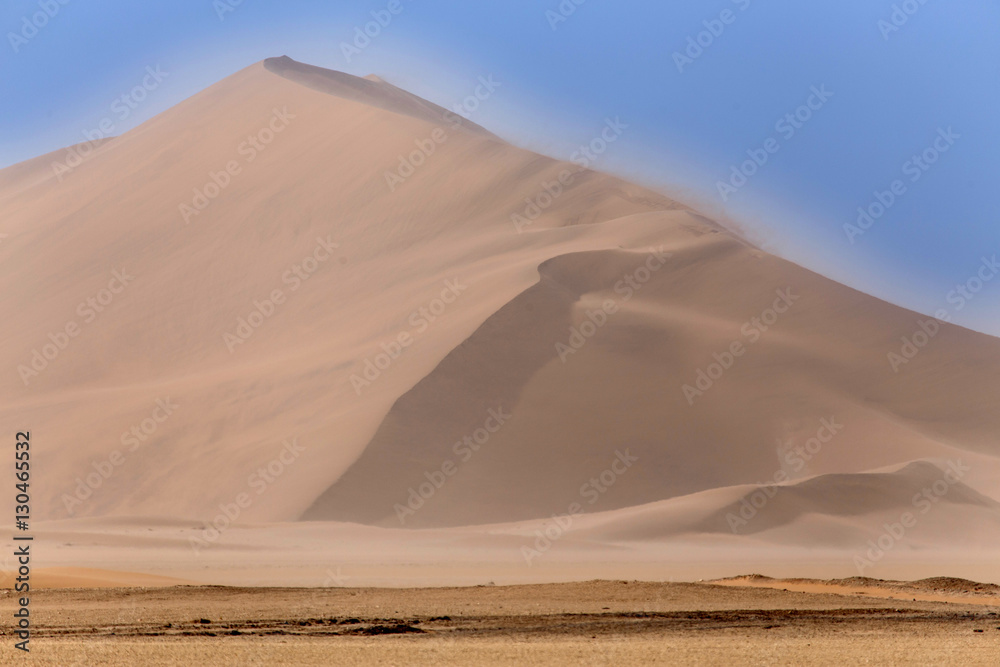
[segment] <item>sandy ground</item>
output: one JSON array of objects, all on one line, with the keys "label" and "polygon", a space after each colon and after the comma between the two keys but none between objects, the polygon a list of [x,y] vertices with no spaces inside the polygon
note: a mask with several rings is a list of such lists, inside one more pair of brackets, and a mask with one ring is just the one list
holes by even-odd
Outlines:
[{"label": "sandy ground", "polygon": [[[598,581],[581,583],[524,586],[422,589],[316,589],[195,587],[40,590],[33,596],[35,631],[30,662],[37,665],[177,665],[209,661],[217,665],[521,664],[592,665],[647,664],[770,664],[785,665],[824,664],[993,665],[1000,659],[1000,619],[996,591],[974,594],[965,602],[898,601],[880,596],[887,589],[936,587],[946,599],[945,584],[875,582],[860,596],[817,591],[838,588],[825,582],[809,581],[816,593],[729,584]],[[957,597],[968,597],[974,583],[950,580]],[[3,664],[27,662],[4,645]],[[0,613],[12,612],[12,595],[0,597]]]}]

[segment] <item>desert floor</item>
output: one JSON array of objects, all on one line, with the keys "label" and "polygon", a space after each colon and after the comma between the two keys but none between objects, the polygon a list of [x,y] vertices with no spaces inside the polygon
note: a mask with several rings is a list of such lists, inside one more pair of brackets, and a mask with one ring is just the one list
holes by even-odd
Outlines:
[{"label": "desert floor", "polygon": [[[455,588],[327,588],[313,589],[180,586],[153,588],[83,588],[39,590],[32,595],[34,630],[30,657],[17,652],[6,628],[0,662],[7,664],[61,665],[353,665],[476,664],[494,665],[755,664],[784,665],[904,664],[909,665],[997,665],[1000,661],[1000,597],[996,587],[949,578],[908,583],[863,579],[827,581],[749,577],[709,583],[651,583],[631,581],[599,581],[565,584]],[[13,593],[4,590],[0,611],[7,618],[14,608]]]}]

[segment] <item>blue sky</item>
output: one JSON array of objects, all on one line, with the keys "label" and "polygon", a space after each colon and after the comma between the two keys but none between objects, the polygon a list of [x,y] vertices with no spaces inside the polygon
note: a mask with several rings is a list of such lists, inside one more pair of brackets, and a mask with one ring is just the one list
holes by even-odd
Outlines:
[{"label": "blue sky", "polygon": [[[674,3],[624,0],[483,0],[478,2],[399,0],[398,14],[387,13],[391,0],[339,2],[242,0],[180,0],[138,3],[119,0],[7,0],[0,11],[0,128],[0,167],[84,140],[83,132],[110,118],[117,135],[248,64],[276,54],[359,75],[373,73],[448,107],[472,93],[480,76],[492,75],[501,88],[475,111],[475,120],[516,144],[565,159],[597,135],[608,117],[629,126],[594,166],[679,196],[709,213],[739,225],[767,249],[856,288],[929,314],[943,307],[959,323],[1000,336],[1000,276],[988,282],[959,310],[950,292],[978,274],[983,259],[1000,253],[1000,205],[993,182],[1000,170],[1000,3],[995,0],[710,0]],[[114,100],[143,82],[147,67],[160,67],[166,78],[125,116]],[[717,184],[763,149],[768,160],[723,200]],[[392,19],[367,46],[346,56],[342,47],[373,19],[372,11]],[[861,206],[875,211],[898,179],[896,200],[861,234],[849,233]],[[793,133],[775,126],[791,112]],[[810,91],[824,87],[831,95],[821,103]]]}]

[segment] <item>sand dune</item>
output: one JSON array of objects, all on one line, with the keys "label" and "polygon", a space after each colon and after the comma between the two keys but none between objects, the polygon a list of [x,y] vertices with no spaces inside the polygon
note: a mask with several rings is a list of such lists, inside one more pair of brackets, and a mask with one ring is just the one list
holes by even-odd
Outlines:
[{"label": "sand dune", "polygon": [[[33,431],[37,519],[128,516],[138,521],[208,521],[237,506],[236,523],[335,521],[405,529],[473,526],[467,536],[518,522],[533,526],[580,504],[579,539],[596,543],[713,539],[724,530],[729,546],[749,541],[851,549],[878,532],[881,520],[912,508],[912,497],[955,460],[963,474],[914,531],[913,548],[936,549],[963,532],[990,545],[1000,523],[1000,341],[877,300],[765,252],[672,199],[613,177],[513,147],[469,120],[382,81],[323,70],[281,57],[250,66],[108,143],[60,179],[53,177],[50,155],[0,171],[5,239],[0,249],[3,322],[2,419]],[[759,485],[782,484],[744,533],[729,531],[725,516]],[[925,342],[893,370],[889,353],[908,354],[904,339]]]},{"label": "sand dune", "polygon": [[831,548],[853,548],[860,553],[887,531],[887,524],[899,533],[898,525],[907,524],[892,542],[904,542],[907,549],[931,547],[943,541],[952,547],[993,548],[1000,546],[1000,504],[961,482],[947,462],[940,467],[923,461],[911,463],[893,472],[820,475],[797,483],[728,487],[615,512],[600,513],[577,520],[573,533],[578,537],[608,541],[667,540],[713,535],[748,536],[758,542]]},{"label": "sand dune", "polygon": [[359,102],[366,105],[438,124],[445,123],[451,127],[457,127],[499,140],[495,135],[465,118],[388,83],[373,75],[362,78],[298,62],[285,56],[263,60],[263,64],[266,69],[292,81],[297,82],[324,93]]}]

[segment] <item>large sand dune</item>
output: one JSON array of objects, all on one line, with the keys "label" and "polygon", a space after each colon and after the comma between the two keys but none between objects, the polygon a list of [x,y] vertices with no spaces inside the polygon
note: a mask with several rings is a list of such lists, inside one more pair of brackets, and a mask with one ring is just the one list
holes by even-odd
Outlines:
[{"label": "large sand dune", "polygon": [[[942,479],[952,462],[960,472],[921,519],[912,548],[996,543],[1000,530],[1000,341],[879,301],[763,251],[676,201],[619,179],[511,146],[474,123],[374,77],[362,79],[278,58],[250,66],[95,150],[82,164],[56,178],[49,155],[0,171],[4,242],[0,247],[4,377],[0,379],[3,422],[33,432],[35,510],[38,520],[125,516],[153,525],[160,519],[204,521],[238,505],[238,522],[338,521],[396,528],[535,525],[554,514],[587,513],[574,527],[587,542],[711,540],[726,531],[726,549],[747,541],[854,549],[887,519],[917,509],[912,497]],[[781,485],[743,530],[730,531],[726,517],[758,485]],[[888,354],[904,354],[903,338],[926,343],[893,369]]]}]

